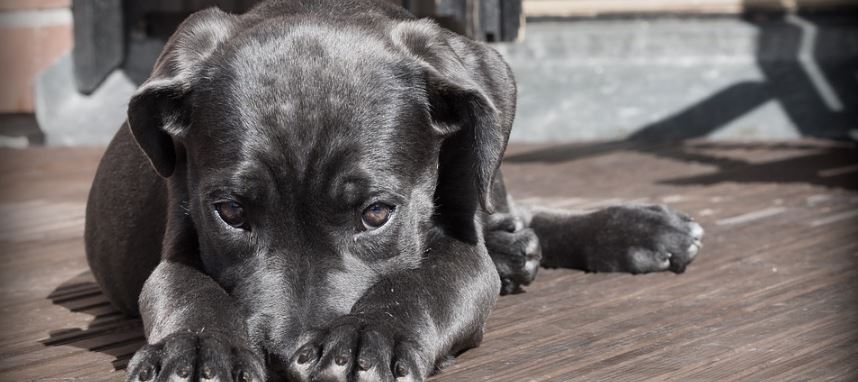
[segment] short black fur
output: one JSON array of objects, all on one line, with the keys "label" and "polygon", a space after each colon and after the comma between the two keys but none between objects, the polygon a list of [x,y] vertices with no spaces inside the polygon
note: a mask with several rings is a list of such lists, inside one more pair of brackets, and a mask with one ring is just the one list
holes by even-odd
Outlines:
[{"label": "short black fur", "polygon": [[[244,15],[229,15],[214,8],[196,13],[183,23],[166,46],[152,74],[129,102],[128,121],[113,139],[96,174],[87,209],[86,242],[89,265],[109,299],[129,315],[142,315],[148,342],[129,363],[128,380],[250,380],[422,381],[454,355],[481,343],[484,324],[498,294],[518,293],[534,279],[539,265],[599,271],[683,271],[699,249],[702,230],[686,216],[660,206],[623,206],[583,215],[516,205],[506,192],[498,170],[515,114],[515,84],[510,69],[495,50],[415,18],[386,1],[266,1]],[[364,224],[361,213],[376,202],[391,207],[391,215],[380,228]],[[215,208],[225,202],[242,208],[241,224],[226,223]]]}]

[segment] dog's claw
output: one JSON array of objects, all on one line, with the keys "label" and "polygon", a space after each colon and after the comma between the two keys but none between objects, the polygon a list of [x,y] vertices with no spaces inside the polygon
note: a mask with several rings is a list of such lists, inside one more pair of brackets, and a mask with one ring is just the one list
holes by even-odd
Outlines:
[{"label": "dog's claw", "polygon": [[408,375],[408,371],[406,367],[402,364],[398,362],[395,366],[395,371],[394,375],[399,378],[404,377]]},{"label": "dog's claw", "polygon": [[190,373],[190,368],[187,366],[182,366],[176,370],[176,375],[180,378],[188,378]]},{"label": "dog's claw", "polygon": [[348,356],[343,354],[341,354],[335,357],[335,363],[340,366],[341,366],[345,365],[348,361]]},{"label": "dog's claw", "polygon": [[153,369],[151,366],[145,366],[139,373],[137,378],[141,381],[148,381],[152,378],[153,374],[154,374]]},{"label": "dog's claw", "polygon": [[359,370],[364,370],[362,371],[368,370],[371,366],[371,365],[368,360],[367,360],[363,358],[359,358],[357,362]]},{"label": "dog's claw", "polygon": [[312,360],[311,359],[311,358],[315,358],[314,356],[315,350],[312,345],[308,345],[302,350],[301,350],[298,356],[297,361],[299,364],[305,364]]},{"label": "dog's claw", "polygon": [[202,378],[207,379],[211,379],[214,377],[214,373],[210,367],[207,366],[202,369]]}]

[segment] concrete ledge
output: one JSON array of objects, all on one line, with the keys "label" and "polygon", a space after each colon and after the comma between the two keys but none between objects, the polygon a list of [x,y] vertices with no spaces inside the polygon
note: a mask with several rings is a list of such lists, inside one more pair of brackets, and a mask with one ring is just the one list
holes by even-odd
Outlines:
[{"label": "concrete ledge", "polygon": [[615,14],[740,14],[749,10],[770,11],[811,11],[836,9],[846,7],[854,7],[858,4],[851,0],[527,0],[522,3],[525,16],[532,17],[588,17]]},{"label": "concrete ledge", "polygon": [[570,21],[529,21],[526,37],[522,43],[496,45],[515,71],[519,88],[519,107],[511,140],[521,142],[624,139],[631,137],[651,139],[681,139],[699,137],[734,139],[788,139],[804,135],[833,138],[848,138],[852,130],[858,129],[857,107],[858,83],[856,60],[858,56],[858,26],[853,15],[838,15],[815,18],[796,16],[743,19],[736,17],[680,17],[601,19],[578,19]]},{"label": "concrete ledge", "polygon": [[37,96],[36,114],[39,125],[45,136],[45,143],[49,145],[70,146],[106,145],[125,120],[128,101],[138,86],[120,70],[112,72],[95,92],[89,95],[78,93],[74,85],[73,68],[70,56],[66,55],[52,67],[40,74],[36,83],[38,98]]}]

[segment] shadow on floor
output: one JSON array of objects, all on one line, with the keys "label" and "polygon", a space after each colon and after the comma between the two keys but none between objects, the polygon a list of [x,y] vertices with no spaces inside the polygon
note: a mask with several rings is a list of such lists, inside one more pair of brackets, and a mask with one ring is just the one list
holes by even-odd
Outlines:
[{"label": "shadow on floor", "polygon": [[[555,146],[512,155],[503,160],[510,163],[560,163],[622,151],[632,151],[667,159],[688,163],[693,162],[716,167],[715,173],[663,181],[659,183],[677,185],[710,185],[723,182],[750,183],[803,183],[850,190],[858,190],[858,144],[847,142],[833,142],[824,144],[788,143],[734,143],[730,144],[693,141],[682,141],[665,143],[637,142],[629,140],[608,142],[589,145],[575,144]],[[751,161],[720,154],[730,150],[758,150],[772,152],[788,151],[794,153],[784,159]]]},{"label": "shadow on floor", "polygon": [[124,369],[132,356],[145,342],[142,324],[139,318],[128,318],[110,304],[93,279],[91,272],[86,271],[58,286],[48,297],[54,304],[62,306],[73,312],[89,314],[93,317],[85,329],[75,328],[68,328],[51,331],[48,339],[40,342],[46,346],[72,346],[109,355],[115,358],[112,363],[115,370]]},{"label": "shadow on floor", "polygon": [[839,188],[849,190],[858,190],[858,151],[853,147],[828,147],[822,150],[815,150],[800,156],[758,163],[749,163],[745,165],[727,168],[721,167],[715,173],[660,181],[659,183],[674,185],[709,185],[726,182],[741,183],[804,183],[833,188]]}]

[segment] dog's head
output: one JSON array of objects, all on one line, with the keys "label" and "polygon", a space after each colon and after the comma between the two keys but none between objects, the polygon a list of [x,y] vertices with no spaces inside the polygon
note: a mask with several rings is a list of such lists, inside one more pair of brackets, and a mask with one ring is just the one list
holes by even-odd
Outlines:
[{"label": "dog's head", "polygon": [[315,301],[304,314],[308,320],[345,312],[371,283],[393,271],[419,266],[432,234],[449,235],[481,247],[475,216],[480,207],[490,211],[490,189],[511,128],[515,91],[510,71],[493,50],[451,34],[426,21],[392,20],[376,16],[331,22],[310,18],[256,20],[210,10],[198,13],[185,22],[168,43],[149,80],[143,84],[129,104],[128,121],[134,137],[159,174],[169,179],[174,209],[169,225],[187,225],[197,240],[200,266],[229,292],[261,316],[272,312],[260,312]]}]

